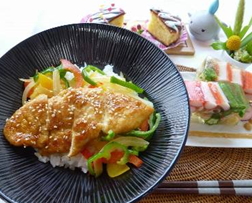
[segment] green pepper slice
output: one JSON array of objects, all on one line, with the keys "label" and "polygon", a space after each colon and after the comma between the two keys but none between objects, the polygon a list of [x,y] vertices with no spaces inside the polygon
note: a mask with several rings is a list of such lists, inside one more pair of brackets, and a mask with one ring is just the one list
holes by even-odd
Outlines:
[{"label": "green pepper slice", "polygon": [[82,73],[83,79],[88,83],[93,86],[97,86],[97,83],[91,79],[88,75],[87,71],[84,69],[83,68]]},{"label": "green pepper slice", "polygon": [[[51,73],[56,69],[53,67],[49,67],[44,70],[39,73],[45,74],[50,73]],[[36,73],[33,77],[34,81],[36,82],[38,79],[38,73]]]},{"label": "green pepper slice", "polygon": [[85,67],[82,71],[82,75],[85,81],[89,83],[89,84],[93,86],[97,86],[97,83],[89,77],[88,72],[92,71],[100,73],[102,75],[106,75],[103,71],[96,67],[91,65],[89,65]]},{"label": "green pepper slice", "polygon": [[[62,64],[58,65],[60,66],[54,67],[52,66],[47,68],[39,73],[44,74],[51,73],[56,69],[58,69],[60,76],[61,79],[64,83],[67,88],[71,87],[70,86],[68,81],[65,77],[67,71],[62,68]],[[36,73],[33,77],[34,81],[36,82],[38,79],[38,73]]]},{"label": "green pepper slice", "polygon": [[85,67],[85,70],[88,72],[92,71],[100,73],[102,75],[106,75],[103,71],[96,67],[91,65],[89,65]]},{"label": "green pepper slice", "polygon": [[111,152],[112,152],[119,149],[120,151],[121,149],[124,153],[123,157],[118,161],[117,160],[117,164],[121,164],[122,165],[127,163],[128,162],[129,152],[126,146],[123,145],[116,142],[111,142],[107,144],[106,144],[99,152],[91,157],[87,160],[87,164],[89,173],[97,177],[102,173],[102,163],[98,161],[103,158],[104,158],[107,160],[109,160],[111,156]]},{"label": "green pepper slice", "polygon": [[156,119],[154,124],[150,130],[146,131],[144,131],[134,130],[127,133],[125,134],[128,135],[140,137],[147,140],[150,139],[153,134],[157,128],[161,120],[161,116],[160,113],[156,113],[155,115]]},{"label": "green pepper slice", "polygon": [[110,141],[115,137],[115,133],[111,130],[109,130],[107,135],[102,137],[102,140],[109,141]]},{"label": "green pepper slice", "polygon": [[114,83],[128,88],[133,90],[138,93],[143,93],[144,91],[145,90],[136,85],[130,82],[127,82],[117,78],[118,77],[112,76],[111,75],[110,82],[113,83]]},{"label": "green pepper slice", "polygon": [[60,79],[64,82],[64,83],[67,89],[68,88],[70,87],[70,85],[68,81],[64,76],[63,78]]}]

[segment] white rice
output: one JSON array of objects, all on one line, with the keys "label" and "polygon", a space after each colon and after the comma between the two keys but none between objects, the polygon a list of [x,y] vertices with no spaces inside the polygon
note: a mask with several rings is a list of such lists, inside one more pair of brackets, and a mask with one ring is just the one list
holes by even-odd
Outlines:
[{"label": "white rice", "polygon": [[64,167],[73,170],[76,168],[80,168],[81,169],[83,173],[87,173],[88,169],[87,168],[87,161],[82,154],[78,154],[78,155],[72,157],[68,157],[67,154],[53,154],[49,156],[41,156],[37,151],[35,154],[38,158],[38,160],[44,163],[50,162],[50,164],[54,167],[58,166],[59,167]]},{"label": "white rice", "polygon": [[106,73],[106,75],[110,76],[114,76],[121,79],[124,79],[124,76],[122,72],[120,72],[120,75],[119,75],[113,71],[113,66],[108,64],[108,65],[105,66],[103,70],[104,73]]}]

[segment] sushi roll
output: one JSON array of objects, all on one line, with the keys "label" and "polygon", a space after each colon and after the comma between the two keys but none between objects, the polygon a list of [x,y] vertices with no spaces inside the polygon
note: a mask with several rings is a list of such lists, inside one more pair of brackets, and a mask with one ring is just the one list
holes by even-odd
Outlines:
[{"label": "sushi roll", "polygon": [[237,84],[241,86],[246,94],[252,94],[252,73],[248,71],[239,69],[239,68],[234,66],[227,62],[224,62],[212,57],[208,56],[205,60],[202,65],[197,71],[197,79],[203,81],[224,81]]},{"label": "sushi roll", "polygon": [[223,81],[217,82],[192,81],[191,81],[185,81],[186,87],[188,92],[191,109],[193,114],[195,114],[203,119],[204,123],[212,125],[220,123],[226,116],[234,115],[242,118],[245,114],[249,107],[249,102],[245,95],[243,90],[241,86],[237,84]]}]

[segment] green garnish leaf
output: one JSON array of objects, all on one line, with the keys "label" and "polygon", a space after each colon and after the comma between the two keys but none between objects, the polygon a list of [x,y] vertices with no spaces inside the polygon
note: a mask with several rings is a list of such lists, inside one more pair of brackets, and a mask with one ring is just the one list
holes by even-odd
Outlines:
[{"label": "green garnish leaf", "polygon": [[222,111],[219,113],[214,113],[210,118],[205,120],[205,122],[204,120],[205,124],[211,125],[215,125],[219,123],[221,120],[223,118],[231,114],[232,112],[233,114],[233,110],[231,109],[227,111]]},{"label": "green garnish leaf", "polygon": [[227,50],[226,45],[226,44],[227,43],[223,42],[217,41],[219,42],[215,42],[211,44],[211,47],[216,50]]},{"label": "green garnish leaf", "polygon": [[248,25],[244,26],[239,35],[239,36],[241,39],[245,36],[247,32],[250,28],[252,24],[252,16]]},{"label": "green garnish leaf", "polygon": [[243,50],[241,53],[239,60],[244,63],[251,63],[252,61],[252,56],[247,52],[249,51]]},{"label": "green garnish leaf", "polygon": [[243,47],[247,45],[251,40],[252,42],[252,32],[246,36],[241,42],[241,47]]},{"label": "green garnish leaf", "polygon": [[252,58],[252,41],[251,41],[247,44],[246,49],[246,50],[251,56]]},{"label": "green garnish leaf", "polygon": [[228,27],[221,22],[217,17],[218,16],[214,16],[216,21],[223,31],[227,37],[228,38],[233,35],[233,31],[231,27]]},{"label": "green garnish leaf", "polygon": [[217,78],[217,74],[215,70],[211,68],[205,68],[202,74],[202,78],[203,76],[204,80],[209,81],[215,81]]},{"label": "green garnish leaf", "polygon": [[222,117],[218,114],[213,114],[209,119],[205,120],[205,124],[212,125],[218,124],[221,118]]},{"label": "green garnish leaf", "polygon": [[239,0],[239,3],[237,8],[235,20],[234,24],[234,28],[233,31],[234,35],[239,35],[242,27],[244,14],[245,2],[245,0]]}]

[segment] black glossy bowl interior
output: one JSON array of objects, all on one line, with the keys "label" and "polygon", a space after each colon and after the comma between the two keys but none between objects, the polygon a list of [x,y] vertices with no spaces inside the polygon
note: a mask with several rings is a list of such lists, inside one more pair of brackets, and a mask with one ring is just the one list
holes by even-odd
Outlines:
[{"label": "black glossy bowl interior", "polygon": [[[1,130],[0,141],[0,196],[11,202],[51,202],[81,202],[131,202],[136,201],[151,191],[163,180],[173,167],[186,141],[189,125],[189,109],[187,93],[182,79],[179,72],[166,54],[146,39],[130,31],[112,26],[99,24],[72,24],[51,29],[32,36],[19,44],[4,55],[0,60],[0,126]],[[10,117],[21,105],[23,86],[19,79],[34,75],[35,70],[41,70],[52,65],[58,65],[61,58],[65,58],[81,66],[85,63],[94,65],[102,68],[108,64],[113,65],[116,71],[121,71],[131,80],[146,90],[146,95],[154,104],[157,111],[161,113],[162,119],[149,147],[141,156],[144,162],[143,166],[139,169],[133,168],[128,172],[114,179],[109,178],[105,172],[100,178],[95,178],[78,170],[73,171],[65,168],[53,168],[49,163],[45,164],[38,161],[32,149],[12,146],[6,141],[2,132],[6,118]]]}]

